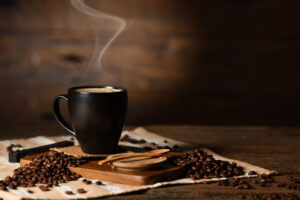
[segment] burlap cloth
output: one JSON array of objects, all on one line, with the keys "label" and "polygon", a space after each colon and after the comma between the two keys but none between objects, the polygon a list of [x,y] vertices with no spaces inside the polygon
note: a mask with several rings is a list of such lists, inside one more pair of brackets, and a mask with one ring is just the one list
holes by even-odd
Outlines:
[{"label": "burlap cloth", "polygon": [[[127,193],[147,189],[160,187],[165,185],[184,184],[190,184],[197,183],[220,180],[224,180],[227,178],[217,178],[194,180],[187,178],[182,178],[174,181],[162,182],[151,185],[139,186],[135,186],[120,184],[106,182],[102,185],[93,184],[89,185],[82,183],[82,180],[72,181],[53,188],[49,191],[43,193],[38,187],[26,188],[21,187],[15,190],[10,189],[6,192],[4,191],[0,191],[0,197],[6,200],[29,199],[84,199],[109,196]],[[17,164],[12,164],[8,162],[8,155],[6,151],[6,147],[13,143],[23,145],[24,148],[30,148],[42,145],[49,144],[59,141],[66,140],[70,140],[71,136],[48,137],[38,136],[39,137],[25,138],[27,139],[6,140],[0,141],[0,178],[2,179],[13,173],[13,169],[20,166]],[[118,143],[121,145],[135,146],[137,147],[150,146],[154,148],[153,142],[162,146],[168,146],[172,147],[175,145],[185,149],[191,147],[189,144],[160,136],[150,132],[141,127],[131,131],[123,131],[122,136],[126,134],[135,139],[144,139],[147,143],[139,144],[133,144],[125,141]],[[255,177],[255,175],[249,176],[248,171],[255,171],[260,174],[264,173],[269,175],[272,171],[237,160],[226,158],[217,154],[206,148],[202,149],[212,155],[217,159],[234,162],[243,167],[246,173],[238,178],[249,177]],[[88,193],[80,194],[76,193],[78,188],[85,188]],[[76,195],[68,195],[64,193],[69,190],[73,191]],[[35,193],[27,193],[28,188]],[[168,143],[164,143],[166,139]],[[97,180],[92,180],[90,181],[94,182]]]}]

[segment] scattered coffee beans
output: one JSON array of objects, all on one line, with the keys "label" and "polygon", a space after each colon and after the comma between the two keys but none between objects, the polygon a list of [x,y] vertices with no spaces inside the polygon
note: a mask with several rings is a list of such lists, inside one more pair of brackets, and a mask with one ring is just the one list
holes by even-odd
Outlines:
[{"label": "scattered coffee beans", "polygon": [[186,177],[193,178],[191,179],[212,178],[229,177],[238,176],[244,174],[244,172],[243,168],[239,166],[238,167],[236,163],[230,163],[226,161],[216,160],[214,159],[212,155],[208,155],[207,153],[200,150],[200,149],[196,149],[191,153],[186,153],[182,156],[176,157],[173,159],[173,163],[177,165],[186,166],[187,166],[187,172]]},{"label": "scattered coffee beans", "polygon": [[81,164],[86,162],[86,160],[76,158],[72,156],[65,155],[64,153],[60,153],[52,151],[47,154],[34,158],[32,162],[14,170],[14,174],[12,176],[8,176],[2,181],[0,181],[0,189],[5,191],[7,187],[14,189],[19,186],[26,187],[32,187],[38,184],[44,184],[38,187],[43,191],[49,191],[49,188],[54,185],[56,186],[60,183],[64,183],[69,181],[76,180],[81,177],[80,175],[70,171],[67,167],[71,166],[76,167]]},{"label": "scattered coffee beans", "polygon": [[[140,140],[133,138],[128,135],[124,135],[120,140],[120,141],[124,141],[135,144],[144,144],[147,142],[143,139],[140,139]],[[169,146],[161,146],[154,142],[151,142],[151,144],[156,146],[159,149],[171,149],[173,150],[179,148],[178,145],[174,145],[174,147],[173,148]],[[146,146],[144,147],[143,148],[144,151],[149,151],[153,149],[152,147]],[[165,143],[168,143],[168,141],[166,140],[162,141]]]},{"label": "scattered coffee beans", "polygon": [[91,184],[92,182],[86,179],[83,179],[82,182],[86,184]]},{"label": "scattered coffee beans", "polygon": [[219,181],[218,184],[220,186],[231,186],[237,189],[252,189],[251,185],[246,181],[241,179],[234,178],[230,178],[230,179]]},{"label": "scattered coffee beans", "polygon": [[138,139],[133,138],[126,134],[126,135],[123,136],[120,140],[120,141],[124,141],[129,142],[135,144],[142,144],[147,142],[143,139],[138,140]]}]

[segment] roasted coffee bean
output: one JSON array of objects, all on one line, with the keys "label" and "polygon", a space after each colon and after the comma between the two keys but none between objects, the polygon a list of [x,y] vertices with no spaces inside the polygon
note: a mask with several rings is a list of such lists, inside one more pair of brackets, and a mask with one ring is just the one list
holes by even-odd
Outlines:
[{"label": "roasted coffee bean", "polygon": [[247,174],[250,175],[256,175],[258,174],[254,171],[251,171]]},{"label": "roasted coffee bean", "polygon": [[28,193],[35,193],[31,190],[27,190]]},{"label": "roasted coffee bean", "polygon": [[181,156],[174,157],[173,160],[172,160],[174,164],[181,166],[186,166],[187,170],[186,177],[194,179],[209,178],[232,177],[241,175],[245,173],[242,167],[236,165],[238,164],[234,163],[230,163],[226,161],[217,160],[213,158],[213,156],[208,154],[204,152],[199,149],[195,149],[192,153],[185,153]]},{"label": "roasted coffee bean", "polygon": [[53,185],[58,186],[59,183],[64,183],[69,181],[76,180],[81,177],[80,175],[70,171],[67,167],[70,166],[75,167],[86,162],[86,160],[76,158],[72,156],[65,155],[64,153],[60,153],[52,151],[47,154],[34,158],[32,162],[14,170],[13,175],[5,177],[5,179],[1,182],[0,180],[0,186],[8,187],[13,189],[20,186],[25,187],[32,187],[36,184],[45,184],[39,188],[43,191],[48,191]]},{"label": "roasted coffee bean", "polygon": [[68,195],[73,195],[75,194],[71,191],[66,191],[64,192]]},{"label": "roasted coffee bean", "polygon": [[164,140],[164,143],[168,143],[168,141],[166,140]]},{"label": "roasted coffee bean", "polygon": [[102,182],[100,181],[96,181],[95,184],[98,185],[102,185]]},{"label": "roasted coffee bean", "polygon": [[79,188],[77,191],[77,192],[83,194],[81,193],[86,193],[86,192],[83,188]]},{"label": "roasted coffee bean", "polygon": [[39,189],[43,191],[49,191],[49,188],[47,186],[43,185],[39,186]]}]

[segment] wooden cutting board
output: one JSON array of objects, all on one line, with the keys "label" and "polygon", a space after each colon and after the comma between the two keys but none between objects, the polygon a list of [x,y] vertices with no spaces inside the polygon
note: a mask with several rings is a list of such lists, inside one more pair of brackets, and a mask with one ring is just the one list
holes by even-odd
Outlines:
[{"label": "wooden cutting board", "polygon": [[[77,167],[69,167],[70,170],[79,174],[84,178],[95,179],[102,181],[112,182],[117,183],[132,185],[144,185],[153,184],[158,182],[169,181],[184,177],[185,172],[185,168],[181,166],[175,166],[169,163],[164,164],[160,169],[145,171],[127,171],[112,169],[111,166],[106,164],[102,165],[97,164],[99,160],[94,160],[84,164]],[[33,158],[34,158],[43,154],[38,154],[36,155],[28,156],[21,159],[20,164],[22,166],[31,162]],[[172,152],[166,154],[167,157],[172,155]]]}]

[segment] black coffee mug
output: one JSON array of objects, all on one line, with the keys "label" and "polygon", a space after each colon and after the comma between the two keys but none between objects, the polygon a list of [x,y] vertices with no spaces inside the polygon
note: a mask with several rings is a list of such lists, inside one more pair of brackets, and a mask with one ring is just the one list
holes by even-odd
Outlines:
[{"label": "black coffee mug", "polygon": [[[83,152],[90,154],[108,154],[113,152],[117,146],[125,119],[127,110],[127,90],[121,87],[105,86],[82,86],[78,87],[73,87],[68,90],[68,95],[58,95],[54,101],[54,113],[57,120],[66,130],[76,137]],[[60,112],[59,103],[61,99],[67,100],[68,104],[69,113],[71,121],[71,126],[65,121]]]}]

